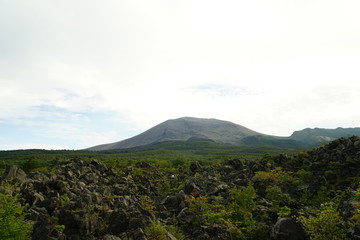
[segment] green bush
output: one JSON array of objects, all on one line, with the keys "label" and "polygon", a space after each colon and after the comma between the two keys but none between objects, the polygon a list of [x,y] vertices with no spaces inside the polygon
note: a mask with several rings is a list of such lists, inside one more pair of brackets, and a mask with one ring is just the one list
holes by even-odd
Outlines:
[{"label": "green bush", "polygon": [[255,173],[254,179],[261,181],[267,182],[279,185],[279,184],[290,183],[298,183],[298,179],[295,177],[293,177],[293,173],[292,172],[283,170],[281,167],[277,167],[267,171],[259,171]]},{"label": "green bush", "polygon": [[273,186],[269,186],[266,190],[266,198],[270,199],[273,203],[275,208],[277,208],[281,206],[287,206],[292,204],[293,203],[293,199],[291,198],[289,194],[285,193],[282,192],[281,188],[275,185]]},{"label": "green bush", "polygon": [[24,171],[29,172],[34,169],[39,168],[44,166],[41,161],[33,157],[32,157],[24,163],[22,167]]},{"label": "green bush", "polygon": [[325,186],[320,186],[319,190],[316,193],[308,203],[310,205],[314,207],[319,207],[324,203],[331,201],[330,194],[330,190]]},{"label": "green bush", "polygon": [[340,215],[335,208],[333,202],[329,202],[321,205],[321,207],[316,216],[308,216],[310,217],[301,216],[297,218],[303,225],[306,232],[310,237],[311,240],[325,240],[323,239],[332,240],[344,240],[348,239],[346,236],[347,228],[349,227],[347,223],[342,219]]},{"label": "green bush", "polygon": [[19,199],[19,195],[11,196],[13,195],[0,193],[0,239],[5,240],[12,240],[14,239],[19,240],[30,239],[30,235],[32,231],[32,225],[25,220],[25,211],[24,207],[20,205],[18,201]]},{"label": "green bush", "polygon": [[167,236],[166,237],[166,232],[167,232],[165,228],[160,222],[158,219],[154,218],[155,219],[151,219],[150,222],[149,226],[145,229],[145,233],[147,237],[147,239],[152,240],[166,240]]},{"label": "green bush", "polygon": [[240,189],[233,189],[229,192],[231,192],[231,196],[232,202],[231,201],[230,206],[231,218],[232,222],[239,226],[243,226],[241,227],[247,226],[253,224],[254,219],[253,221],[252,211],[255,210],[256,206],[256,202],[255,200],[257,196],[256,191],[252,185],[247,186]]},{"label": "green bush", "polygon": [[233,189],[229,192],[231,192],[232,199],[233,201],[238,207],[243,208],[249,211],[253,211],[256,207],[256,203],[255,200],[257,196],[255,188],[254,189],[253,185],[249,185],[240,189]]},{"label": "green bush", "polygon": [[300,169],[300,170],[296,172],[296,174],[300,181],[299,183],[302,184],[300,183],[305,183],[311,181],[312,174],[311,172],[304,169]]}]

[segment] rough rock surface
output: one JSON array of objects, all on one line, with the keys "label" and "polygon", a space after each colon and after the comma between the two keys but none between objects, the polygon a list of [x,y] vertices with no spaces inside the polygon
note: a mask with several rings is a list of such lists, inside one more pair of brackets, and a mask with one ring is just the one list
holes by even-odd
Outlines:
[{"label": "rough rock surface", "polygon": [[295,240],[305,240],[309,239],[306,234],[301,225],[290,218],[280,218],[276,223],[271,232],[271,237],[275,240],[290,240],[288,239]]},{"label": "rough rock surface", "polygon": [[[357,136],[344,139],[339,139],[323,147],[315,149],[296,157],[290,157],[282,155],[269,159],[243,161],[239,159],[226,160],[209,166],[203,166],[197,162],[192,163],[185,169],[180,169],[176,172],[165,172],[148,163],[142,162],[121,169],[107,166],[95,160],[87,161],[77,158],[59,163],[56,168],[40,172],[34,172],[27,175],[19,168],[15,166],[8,167],[0,180],[0,185],[6,181],[13,181],[18,183],[16,190],[21,196],[22,204],[27,204],[31,214],[27,217],[34,222],[33,239],[89,240],[96,239],[111,240],[138,239],[150,240],[145,232],[153,218],[159,219],[163,224],[181,227],[187,239],[237,239],[224,224],[206,222],[202,216],[197,216],[191,209],[189,201],[206,196],[210,201],[221,195],[224,204],[230,204],[232,189],[241,189],[251,184],[256,190],[256,208],[251,213],[253,218],[265,225],[266,239],[272,238],[276,240],[289,239],[308,239],[301,226],[290,218],[280,218],[273,201],[268,198],[266,188],[270,182],[256,178],[256,173],[274,170],[279,172],[286,171],[293,173],[305,166],[312,177],[299,186],[292,182],[279,183],[282,192],[293,199],[289,204],[292,210],[300,209],[304,206],[299,202],[301,189],[314,193],[325,183],[335,190],[343,190],[349,187],[356,189],[360,170],[360,140]],[[351,203],[353,199],[349,196],[342,205],[343,218],[349,220],[355,214]],[[348,231],[350,239],[359,239],[360,229],[358,225]],[[167,232],[167,239],[177,240],[173,234]],[[333,176],[347,176],[337,178]]]}]

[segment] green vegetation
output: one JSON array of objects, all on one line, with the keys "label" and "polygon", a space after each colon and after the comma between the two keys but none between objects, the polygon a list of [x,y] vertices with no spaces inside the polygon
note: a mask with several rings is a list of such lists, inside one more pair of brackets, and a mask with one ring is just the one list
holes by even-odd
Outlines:
[{"label": "green vegetation", "polygon": [[267,239],[268,231],[269,230],[265,225],[260,222],[257,222],[253,215],[253,213],[257,207],[256,199],[257,197],[256,191],[252,185],[251,185],[238,189],[231,189],[231,198],[229,202],[225,204],[223,197],[219,196],[215,196],[211,197],[203,196],[191,199],[188,200],[189,206],[189,211],[199,217],[193,220],[193,224],[197,225],[203,222],[207,225],[219,224],[230,231],[231,235],[231,238],[238,239]]},{"label": "green vegetation", "polygon": [[109,165],[120,167],[124,167],[139,161],[172,163],[170,164],[174,166],[186,166],[189,162],[198,161],[205,165],[220,161],[225,159],[238,158],[243,158],[249,160],[253,160],[257,159],[265,154],[277,155],[282,153],[287,154],[294,154],[297,150],[289,149],[272,148],[262,147],[247,147],[222,144],[206,141],[192,141],[188,142],[176,141],[162,142],[151,148],[142,148],[123,150],[117,150],[96,152],[83,150],[26,150],[0,151],[0,170],[11,164],[18,165],[28,172],[41,167],[46,167],[53,168],[58,162],[73,158],[89,159],[97,159]]},{"label": "green vegetation", "polygon": [[326,239],[333,240],[343,240],[348,239],[346,236],[347,228],[349,227],[347,223],[343,220],[336,208],[333,202],[329,202],[327,203],[321,204],[321,207],[316,216],[307,216],[309,217],[301,216],[297,218],[303,225],[311,240],[322,240]]},{"label": "green vegetation", "polygon": [[150,223],[148,227],[145,229],[145,233],[148,239],[151,240],[166,240],[167,236],[166,235],[166,228],[160,223],[159,219],[155,218],[154,219],[150,219]]},{"label": "green vegetation", "polygon": [[[25,220],[25,216],[26,212],[25,207],[19,204],[19,195],[12,196],[12,194],[8,194],[0,193],[0,239],[7,240],[13,240],[11,239],[21,240],[30,239],[30,235],[32,230],[32,224]],[[8,189],[13,187],[7,184],[3,189]]]},{"label": "green vegetation", "polygon": [[[347,239],[346,233],[354,225],[360,225],[360,199],[359,174],[360,168],[358,151],[355,146],[359,146],[360,140],[356,139],[351,142],[347,140],[340,140],[306,152],[295,153],[289,150],[264,148],[252,148],[217,144],[212,142],[166,142],[157,145],[157,149],[138,149],[119,151],[92,152],[86,151],[46,151],[42,150],[8,151],[0,152],[0,167],[15,163],[23,167],[29,175],[42,176],[48,179],[48,186],[38,180],[32,186],[42,188],[37,192],[44,197],[55,196],[56,210],[50,210],[53,215],[65,213],[65,218],[50,215],[53,232],[65,235],[75,231],[65,220],[82,218],[84,225],[88,225],[88,232],[101,235],[110,229],[114,232],[118,231],[108,221],[111,216],[117,219],[118,215],[124,217],[124,236],[129,221],[139,216],[136,223],[141,224],[141,232],[150,240],[167,240],[171,235],[179,239],[196,239],[203,234],[215,234],[213,238],[246,240],[257,239],[270,239],[270,233],[279,217],[291,219],[302,225],[304,230],[311,240],[331,239],[336,240]],[[14,239],[26,239],[31,231],[31,226],[26,220],[25,207],[19,204],[19,195],[4,194],[7,191],[0,191],[0,239],[11,239],[12,235],[20,237]],[[80,195],[89,202],[86,206],[78,202],[74,195]],[[113,211],[113,206],[121,206],[121,211]],[[73,189],[77,180],[81,188]],[[62,189],[51,189],[51,183]],[[86,185],[91,185],[91,192]],[[108,208],[115,214],[108,213]],[[60,175],[57,179],[53,175]]]}]

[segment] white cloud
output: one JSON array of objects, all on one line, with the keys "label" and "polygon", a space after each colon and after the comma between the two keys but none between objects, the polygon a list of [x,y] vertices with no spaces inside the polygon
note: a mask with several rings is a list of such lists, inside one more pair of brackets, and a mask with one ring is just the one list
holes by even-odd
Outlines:
[{"label": "white cloud", "polygon": [[[355,125],[360,119],[355,110],[359,103],[360,30],[360,2],[354,0],[336,1],[315,0],[311,1],[258,0],[249,2],[226,0],[221,2],[209,0],[170,1],[166,0],[146,1],[66,1],[56,2],[37,0],[30,3],[26,1],[6,1],[0,3],[0,122],[31,128],[45,126],[41,130],[61,139],[82,138],[77,146],[128,137],[136,131],[140,132],[167,119],[185,116],[206,117],[229,120],[261,132],[279,135],[289,135],[292,131],[311,126],[332,126]],[[108,128],[98,129],[94,123],[103,113]],[[52,111],[45,111],[38,106],[52,107]],[[86,121],[86,127],[80,125]]]}]

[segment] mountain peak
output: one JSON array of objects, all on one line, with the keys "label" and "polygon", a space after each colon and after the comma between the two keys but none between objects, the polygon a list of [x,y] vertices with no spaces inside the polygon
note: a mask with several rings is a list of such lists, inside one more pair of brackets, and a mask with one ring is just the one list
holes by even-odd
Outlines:
[{"label": "mountain peak", "polygon": [[210,118],[181,117],[176,119],[171,119],[159,124],[152,128],[134,137],[121,141],[97,146],[87,149],[96,151],[103,150],[109,150],[130,148],[142,146],[159,142],[179,140],[180,141],[185,141],[196,138],[203,139],[208,139],[220,143],[239,144],[243,138],[256,135],[264,135],[239,125],[226,121]]}]

